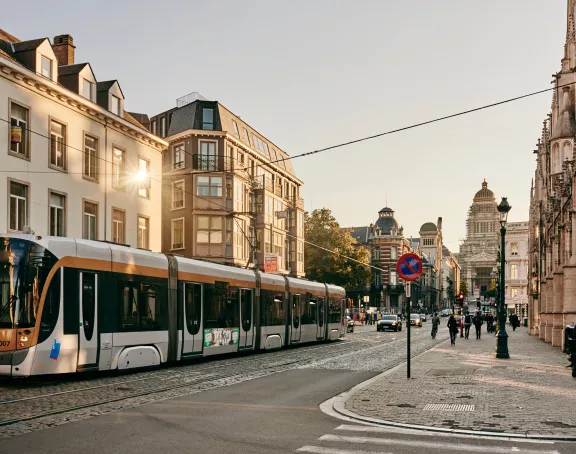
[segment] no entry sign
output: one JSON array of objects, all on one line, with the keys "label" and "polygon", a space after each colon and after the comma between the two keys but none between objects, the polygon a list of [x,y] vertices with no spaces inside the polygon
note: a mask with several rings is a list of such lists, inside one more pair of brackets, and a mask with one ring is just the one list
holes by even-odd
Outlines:
[{"label": "no entry sign", "polygon": [[419,256],[412,253],[408,253],[403,255],[398,259],[396,267],[397,272],[400,277],[406,281],[413,281],[417,279],[422,273],[422,262]]}]

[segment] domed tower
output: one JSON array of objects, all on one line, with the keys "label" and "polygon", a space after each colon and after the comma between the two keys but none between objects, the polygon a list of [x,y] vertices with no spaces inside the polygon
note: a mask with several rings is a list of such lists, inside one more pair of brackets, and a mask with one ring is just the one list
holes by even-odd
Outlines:
[{"label": "domed tower", "polygon": [[468,213],[467,224],[467,236],[460,248],[460,262],[462,266],[462,278],[466,283],[470,298],[485,296],[489,290],[492,270],[497,261],[499,231],[498,233],[499,219],[496,200],[493,192],[488,187],[488,183],[484,179],[481,189],[476,192]]}]

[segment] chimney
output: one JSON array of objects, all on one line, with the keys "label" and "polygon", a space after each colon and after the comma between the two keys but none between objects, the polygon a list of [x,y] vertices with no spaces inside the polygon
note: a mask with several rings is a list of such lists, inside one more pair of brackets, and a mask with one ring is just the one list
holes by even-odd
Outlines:
[{"label": "chimney", "polygon": [[59,35],[54,38],[52,47],[57,59],[60,66],[70,65],[74,64],[75,47],[73,43],[73,39],[71,35],[66,34],[64,35]]}]

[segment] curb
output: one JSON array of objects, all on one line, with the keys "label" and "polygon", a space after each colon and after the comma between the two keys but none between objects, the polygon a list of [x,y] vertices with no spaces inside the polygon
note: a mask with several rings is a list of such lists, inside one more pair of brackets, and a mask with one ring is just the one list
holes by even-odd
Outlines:
[{"label": "curb", "polygon": [[[433,432],[447,434],[455,434],[484,437],[492,437],[496,439],[521,439],[572,442],[576,442],[576,436],[562,435],[526,434],[509,433],[505,432],[474,431],[459,429],[450,429],[431,426],[400,423],[376,418],[361,416],[345,408],[345,404],[351,397],[378,380],[397,371],[401,368],[405,367],[406,361],[357,385],[345,392],[326,401],[321,407],[327,404],[332,410],[341,415],[360,422],[389,427],[427,432]],[[412,357],[413,359],[430,351],[431,349]],[[434,348],[448,340],[435,344]]]}]

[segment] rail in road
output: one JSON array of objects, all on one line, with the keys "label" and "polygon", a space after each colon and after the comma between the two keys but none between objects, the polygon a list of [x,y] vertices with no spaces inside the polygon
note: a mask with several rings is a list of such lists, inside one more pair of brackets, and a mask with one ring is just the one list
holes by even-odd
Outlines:
[{"label": "rail in road", "polygon": [[[406,337],[401,333],[377,333],[374,325],[373,330],[350,334],[344,340],[325,344],[304,345],[280,351],[198,361],[154,370],[112,375],[96,375],[87,379],[81,376],[63,377],[54,376],[47,379],[5,380],[0,389],[0,436],[9,436],[18,433],[17,427],[27,431],[132,407],[156,401],[250,380],[292,369],[304,367],[382,371],[395,366],[404,360],[403,356]],[[414,355],[430,348],[442,340],[440,335],[436,340],[430,339],[428,329],[417,334]],[[371,362],[376,356],[380,359],[379,350],[386,350],[387,361]]]}]

